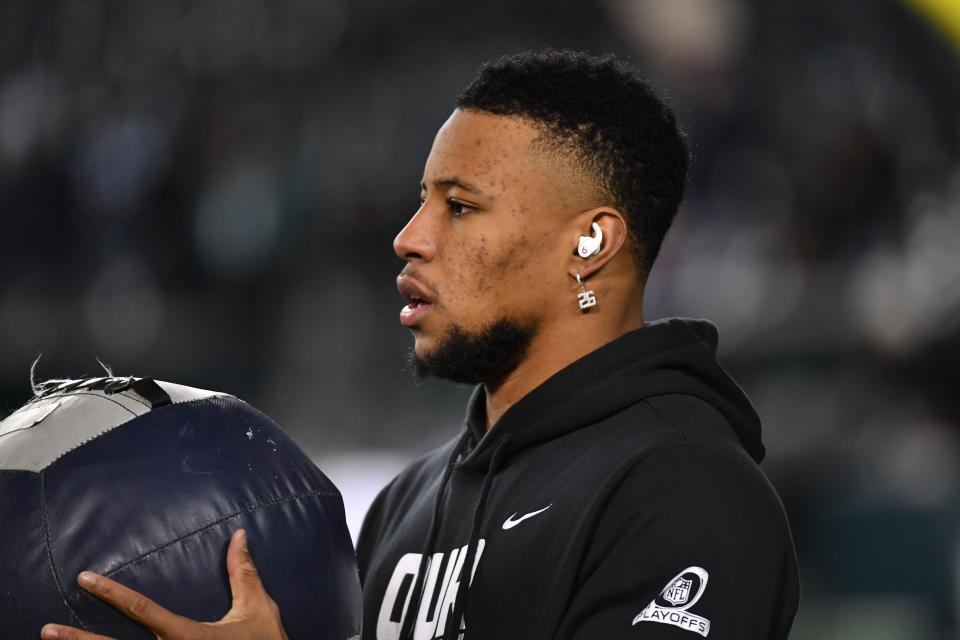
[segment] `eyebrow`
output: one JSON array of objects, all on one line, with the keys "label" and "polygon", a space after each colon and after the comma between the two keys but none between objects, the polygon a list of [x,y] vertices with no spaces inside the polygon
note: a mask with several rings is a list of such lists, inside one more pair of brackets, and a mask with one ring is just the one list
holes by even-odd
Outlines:
[{"label": "eyebrow", "polygon": [[[457,187],[470,192],[492,199],[492,196],[486,193],[477,186],[453,176],[453,177],[446,178],[433,181],[433,185],[438,188],[444,188],[448,189],[452,187]],[[421,188],[426,189],[426,184],[421,181]]]}]

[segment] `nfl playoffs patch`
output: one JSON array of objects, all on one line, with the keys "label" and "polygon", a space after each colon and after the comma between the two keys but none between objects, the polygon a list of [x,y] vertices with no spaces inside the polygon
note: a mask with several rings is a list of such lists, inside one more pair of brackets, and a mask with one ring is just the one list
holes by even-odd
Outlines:
[{"label": "nfl playoffs patch", "polygon": [[710,628],[710,620],[689,612],[703,594],[709,578],[707,571],[700,567],[693,566],[685,569],[667,583],[661,593],[633,618],[633,625],[643,622],[653,622],[671,625],[694,632],[707,638]]}]

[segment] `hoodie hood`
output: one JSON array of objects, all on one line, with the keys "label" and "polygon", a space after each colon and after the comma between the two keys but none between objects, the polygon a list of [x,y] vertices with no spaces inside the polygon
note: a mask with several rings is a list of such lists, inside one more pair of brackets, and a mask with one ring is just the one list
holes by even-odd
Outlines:
[{"label": "hoodie hood", "polygon": [[765,455],[759,417],[750,401],[739,386],[716,361],[718,334],[716,326],[705,320],[674,318],[648,323],[642,328],[630,332],[594,351],[561,370],[516,403],[486,433],[485,394],[482,384],[477,387],[469,401],[466,423],[470,435],[459,464],[464,467],[482,471],[488,469],[495,449],[502,448],[506,459],[523,450],[611,416],[645,399],[668,394],[686,394],[702,399],[717,409],[733,427],[746,451],[758,464]]}]

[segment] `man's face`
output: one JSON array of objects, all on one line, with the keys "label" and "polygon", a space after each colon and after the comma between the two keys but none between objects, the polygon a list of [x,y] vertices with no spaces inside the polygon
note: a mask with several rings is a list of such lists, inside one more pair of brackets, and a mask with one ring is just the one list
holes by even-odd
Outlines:
[{"label": "man's face", "polygon": [[[425,166],[421,192],[422,205],[394,241],[395,252],[408,263],[398,278],[398,287],[409,303],[401,312],[401,322],[412,330],[415,338],[414,354],[422,364],[444,349],[461,353],[471,340],[506,339],[506,344],[493,345],[499,352],[514,350],[514,361],[570,300],[558,300],[557,291],[565,291],[566,267],[577,237],[565,229],[564,221],[582,204],[558,183],[558,173],[544,153],[531,145],[541,132],[525,119],[457,110],[439,130]],[[461,374],[461,381],[492,382]],[[468,359],[489,357],[474,351]],[[500,359],[510,359],[511,353],[500,353]]]}]

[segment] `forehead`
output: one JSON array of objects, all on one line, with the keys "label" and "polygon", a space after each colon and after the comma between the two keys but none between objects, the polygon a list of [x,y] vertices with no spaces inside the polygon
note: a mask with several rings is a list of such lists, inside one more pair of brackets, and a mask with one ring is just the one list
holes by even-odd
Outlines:
[{"label": "forehead", "polygon": [[464,182],[472,183],[490,192],[503,191],[511,183],[521,180],[535,180],[540,183],[545,169],[541,155],[532,144],[541,133],[533,124],[523,118],[457,109],[438,131],[425,167],[424,178],[427,182],[455,177]]}]

